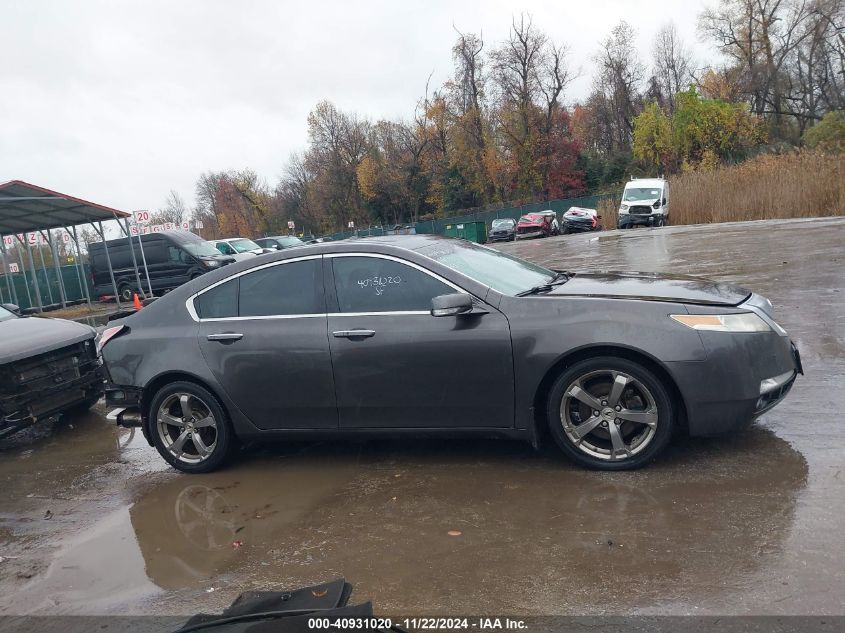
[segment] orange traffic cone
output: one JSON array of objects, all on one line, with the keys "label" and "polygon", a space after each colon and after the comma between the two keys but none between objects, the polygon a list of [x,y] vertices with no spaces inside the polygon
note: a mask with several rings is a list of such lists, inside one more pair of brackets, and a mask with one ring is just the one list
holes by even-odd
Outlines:
[{"label": "orange traffic cone", "polygon": [[133,293],[133,305],[135,309],[135,310],[139,310],[143,307],[141,302],[137,293]]}]

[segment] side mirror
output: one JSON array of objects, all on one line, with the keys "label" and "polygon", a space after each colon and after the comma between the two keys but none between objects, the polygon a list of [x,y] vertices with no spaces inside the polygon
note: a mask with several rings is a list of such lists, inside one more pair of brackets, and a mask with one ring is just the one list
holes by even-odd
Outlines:
[{"label": "side mirror", "polygon": [[4,308],[10,312],[20,316],[21,314],[20,308],[18,305],[10,303],[1,303],[0,307]]},{"label": "side mirror", "polygon": [[665,206],[667,203],[667,199],[664,197],[662,200],[662,206]]},{"label": "side mirror", "polygon": [[472,311],[473,307],[472,299],[470,295],[463,293],[450,294],[437,296],[432,299],[431,315],[435,317],[442,317],[455,316],[467,313]]}]

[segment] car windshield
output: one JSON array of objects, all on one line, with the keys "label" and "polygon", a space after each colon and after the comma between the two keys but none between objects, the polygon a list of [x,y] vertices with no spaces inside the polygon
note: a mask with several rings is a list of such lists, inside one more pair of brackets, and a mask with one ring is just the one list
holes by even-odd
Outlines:
[{"label": "car windshield", "polygon": [[660,188],[626,188],[623,197],[623,201],[629,202],[634,201],[654,200],[660,197]]},{"label": "car windshield", "polygon": [[210,242],[199,240],[198,241],[182,242],[179,245],[187,251],[187,252],[196,257],[220,256],[220,253]]},{"label": "car windshield", "polygon": [[508,218],[506,219],[497,219],[492,221],[492,228],[507,228],[512,227],[514,223],[513,219]]},{"label": "car windshield", "polygon": [[243,238],[239,238],[228,242],[238,253],[243,253],[248,252],[254,250],[259,250],[262,248],[260,246],[251,240]]},{"label": "car windshield", "polygon": [[284,247],[290,247],[304,244],[304,242],[298,238],[293,236],[281,236],[279,237],[273,238],[277,243]]},{"label": "car windshield", "polygon": [[548,282],[555,277],[555,273],[549,269],[487,247],[458,241],[444,241],[419,249],[419,253],[477,281],[503,294],[512,296]]},{"label": "car windshield", "polygon": [[15,315],[11,312],[2,307],[0,307],[0,322],[14,318],[15,318]]}]

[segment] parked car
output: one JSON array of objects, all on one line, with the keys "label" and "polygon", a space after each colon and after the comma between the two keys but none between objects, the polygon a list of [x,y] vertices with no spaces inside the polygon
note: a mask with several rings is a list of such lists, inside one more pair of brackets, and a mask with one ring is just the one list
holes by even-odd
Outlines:
[{"label": "parked car", "polygon": [[[114,290],[108,265],[110,260],[120,299],[127,302],[132,300],[134,292],[141,294],[132,257],[133,249],[144,292],[148,290],[146,275],[147,269],[154,294],[161,294],[218,267],[234,262],[233,258],[223,256],[209,243],[189,231],[174,230],[142,235],[143,255],[137,237],[127,238],[107,240],[108,256],[103,242],[94,242],[89,245],[88,250],[94,296],[113,296]],[[146,271],[143,264],[146,259]]]},{"label": "parked car", "polygon": [[98,356],[95,344],[96,331],[87,325],[60,319],[20,316],[17,305],[3,304],[0,308],[0,438],[5,437],[37,422],[71,410],[87,410],[102,396],[105,374]]},{"label": "parked car", "polygon": [[232,257],[237,260],[246,259],[269,252],[271,252],[275,249],[261,247],[255,241],[245,238],[224,238],[226,239],[212,240],[211,242],[218,251],[222,254]]},{"label": "parked car", "polygon": [[577,232],[600,231],[603,227],[598,222],[600,217],[595,209],[575,207],[571,207],[563,215],[563,224],[562,233],[567,234]]},{"label": "parked car", "polygon": [[488,235],[488,240],[491,242],[506,241],[514,241],[516,236],[516,221],[511,218],[501,218],[492,220],[490,231]]},{"label": "parked car", "polygon": [[550,209],[545,211],[535,212],[526,214],[519,218],[517,225],[516,234],[516,239],[522,239],[534,237],[545,237],[558,235],[560,231],[559,224],[556,213]]},{"label": "parked car", "polygon": [[305,245],[303,241],[295,236],[288,235],[286,236],[275,236],[256,239],[255,243],[264,249],[281,250]]},{"label": "parked car", "polygon": [[783,399],[802,369],[797,349],[774,319],[771,302],[747,289],[697,278],[640,273],[557,272],[471,242],[426,235],[372,238],[307,246],[237,263],[190,282],[105,330],[100,343],[110,379],[106,398],[118,423],[141,426],[147,439],[172,466],[186,472],[205,472],[222,466],[237,440],[420,433],[475,433],[536,441],[545,426],[565,454],[586,467],[617,470],[639,467],[659,455],[676,427],[698,437],[734,431]]},{"label": "parked car", "polygon": [[668,182],[662,178],[648,179],[642,178],[636,179],[632,178],[625,186],[621,203],[619,208],[618,225],[619,229],[632,228],[637,225],[654,226],[663,226],[668,223],[669,211],[668,199],[669,195]]}]

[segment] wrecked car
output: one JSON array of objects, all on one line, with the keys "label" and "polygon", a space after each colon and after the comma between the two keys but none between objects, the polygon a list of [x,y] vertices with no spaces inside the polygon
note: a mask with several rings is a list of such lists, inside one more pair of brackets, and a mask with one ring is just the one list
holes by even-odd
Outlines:
[{"label": "wrecked car", "polygon": [[35,423],[65,412],[87,410],[103,395],[104,372],[96,350],[95,330],[89,326],[67,320],[19,316],[17,305],[3,304],[0,308],[0,439]]},{"label": "wrecked car", "polygon": [[516,239],[525,239],[535,237],[546,237],[558,235],[560,231],[559,223],[555,212],[551,210],[535,212],[526,214],[520,217],[517,223],[516,234]]},{"label": "wrecked car", "polygon": [[566,234],[578,232],[601,231],[603,227],[598,222],[600,217],[595,209],[575,207],[570,207],[563,215],[563,226],[562,233]]}]

